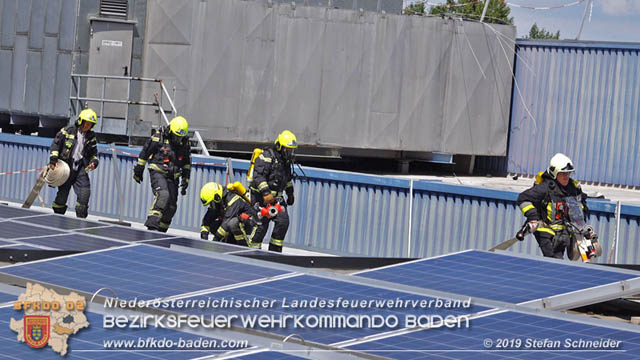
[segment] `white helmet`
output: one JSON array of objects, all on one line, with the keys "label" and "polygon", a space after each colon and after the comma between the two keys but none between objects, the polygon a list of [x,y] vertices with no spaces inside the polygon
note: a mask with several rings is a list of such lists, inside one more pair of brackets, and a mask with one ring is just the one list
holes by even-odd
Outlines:
[{"label": "white helmet", "polygon": [[571,172],[575,171],[571,159],[565,155],[561,153],[557,153],[551,158],[548,170],[548,174],[549,173],[553,179],[556,179],[559,172]]}]

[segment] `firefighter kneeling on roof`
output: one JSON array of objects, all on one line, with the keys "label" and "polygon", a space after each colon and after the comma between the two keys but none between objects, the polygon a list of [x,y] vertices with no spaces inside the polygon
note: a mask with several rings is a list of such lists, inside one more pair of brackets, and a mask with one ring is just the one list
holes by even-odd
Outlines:
[{"label": "firefighter kneeling on roof", "polygon": [[50,148],[49,168],[54,170],[59,159],[69,165],[70,173],[66,182],[60,186],[52,206],[55,213],[64,214],[67,209],[67,201],[72,185],[77,197],[75,211],[78,218],[86,218],[88,214],[88,206],[90,195],[90,183],[88,172],[97,168],[99,162],[97,156],[97,142],[95,134],[91,129],[97,124],[97,115],[92,109],[86,109],[81,111],[74,125],[61,129],[56,135]]},{"label": "firefighter kneeling on roof", "polygon": [[[265,149],[255,158],[253,167],[250,171],[251,183],[250,181],[251,199],[254,207],[263,208],[274,206],[278,206],[277,215],[263,216],[259,227],[249,246],[255,248],[260,248],[271,221],[275,222],[269,245],[269,250],[278,252],[282,252],[283,242],[289,226],[289,216],[286,207],[294,204],[293,169],[294,151],[298,147],[295,135],[290,130],[285,130],[278,135],[273,145]],[[285,192],[287,196],[286,203],[283,198]]]},{"label": "firefighter kneeling on roof", "polygon": [[155,230],[163,232],[167,231],[176,212],[177,208],[178,186],[179,178],[181,178],[181,195],[185,195],[189,183],[191,163],[190,147],[188,137],[188,124],[186,119],[180,115],[171,120],[169,126],[154,130],[152,136],[145,144],[139,155],[138,162],[134,169],[134,180],[140,184],[143,180],[144,166],[149,162],[148,166],[152,190],[154,195],[154,200],[144,225],[150,230]]},{"label": "firefighter kneeling on roof", "polygon": [[256,213],[246,197],[246,190],[239,181],[228,185],[225,190],[220,184],[209,182],[202,187],[200,195],[203,206],[208,206],[207,211],[202,221],[201,232],[201,238],[207,240],[211,231],[215,241],[225,241],[232,244],[247,246],[258,228],[258,224],[256,220]]}]

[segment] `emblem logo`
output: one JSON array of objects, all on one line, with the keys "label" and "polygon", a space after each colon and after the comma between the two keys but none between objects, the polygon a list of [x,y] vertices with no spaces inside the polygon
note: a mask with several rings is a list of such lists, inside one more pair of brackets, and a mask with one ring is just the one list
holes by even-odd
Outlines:
[{"label": "emblem logo", "polygon": [[34,348],[41,348],[45,346],[48,342],[50,335],[50,316],[42,316],[28,315],[24,317],[24,336],[26,343],[30,346]]}]

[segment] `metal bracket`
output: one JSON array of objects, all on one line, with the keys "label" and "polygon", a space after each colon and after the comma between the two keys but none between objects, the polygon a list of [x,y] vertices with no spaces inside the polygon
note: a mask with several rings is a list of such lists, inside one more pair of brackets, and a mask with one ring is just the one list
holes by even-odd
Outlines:
[{"label": "metal bracket", "polygon": [[546,309],[551,307],[551,302],[549,298],[542,298],[541,300],[543,308]]},{"label": "metal bracket", "polygon": [[621,289],[622,291],[626,291],[630,290],[631,287],[629,283],[625,280],[621,281],[620,280]]}]

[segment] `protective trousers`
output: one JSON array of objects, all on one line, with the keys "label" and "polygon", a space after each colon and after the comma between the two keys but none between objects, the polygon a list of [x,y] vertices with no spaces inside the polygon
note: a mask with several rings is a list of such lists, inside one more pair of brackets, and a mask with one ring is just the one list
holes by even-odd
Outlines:
[{"label": "protective trousers", "polygon": [[77,197],[76,207],[75,208],[77,218],[86,218],[88,215],[88,205],[90,197],[90,180],[88,174],[82,166],[79,169],[70,171],[69,177],[65,183],[59,187],[57,194],[52,205],[54,212],[60,214],[64,214],[67,209],[67,201],[72,186]]},{"label": "protective trousers", "polygon": [[232,244],[246,246],[250,243],[255,229],[251,226],[242,224],[238,218],[234,217],[223,221],[220,226],[214,234],[214,241],[223,241],[226,237],[226,242]]},{"label": "protective trousers", "polygon": [[565,248],[570,259],[573,251],[573,246],[570,246],[571,242],[569,235],[566,231],[558,231],[555,236],[547,232],[535,231],[534,235],[544,256],[554,258],[563,259],[565,250]]},{"label": "protective trousers", "polygon": [[[272,219],[262,218],[261,223],[257,228],[249,246],[255,248],[260,248],[262,242],[268,230],[269,224],[272,220],[275,223],[269,244],[269,251],[282,252],[283,242],[289,226],[289,218],[287,209],[285,205],[281,204],[283,208],[282,212]],[[251,197],[254,203],[262,203],[256,199],[262,199],[262,195],[256,192],[252,192]]]},{"label": "protective trousers", "polygon": [[177,208],[178,185],[176,181],[168,175],[156,170],[149,170],[152,190],[154,195],[154,201],[150,210],[146,221],[144,225],[150,230],[155,230],[163,232],[167,231],[176,212]]}]

